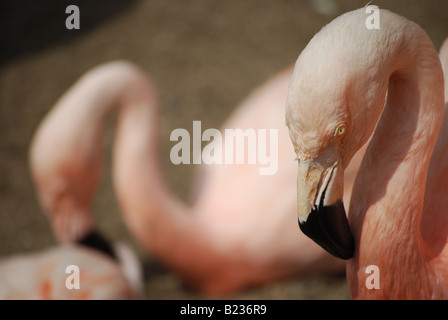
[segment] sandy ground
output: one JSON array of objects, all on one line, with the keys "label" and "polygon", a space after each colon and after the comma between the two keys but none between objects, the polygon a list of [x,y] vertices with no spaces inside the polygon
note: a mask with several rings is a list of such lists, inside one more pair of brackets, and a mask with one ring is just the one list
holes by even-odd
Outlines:
[{"label": "sandy ground", "polygon": [[[169,160],[170,141],[169,134],[174,128],[190,128],[193,120],[201,119],[209,128],[217,128],[250,90],[278,71],[294,62],[300,52],[315,33],[339,14],[365,5],[367,1],[336,0],[332,1],[202,0],[180,1],[71,1],[70,4],[78,4],[81,11],[81,30],[66,30],[65,23],[67,1],[22,1],[2,0],[0,7],[0,36],[3,41],[0,66],[0,259],[14,254],[36,251],[55,245],[56,241],[37,201],[27,162],[29,142],[39,122],[56,100],[81,74],[98,64],[116,59],[127,59],[139,65],[152,76],[159,86],[161,99],[161,161],[168,183],[181,198],[187,200],[194,166],[174,166]],[[126,240],[135,247],[145,265],[146,275],[146,297],[152,299],[204,298],[185,288],[178,277],[160,266],[135,243],[124,227],[113,192],[107,167],[103,184],[94,204],[94,210],[101,230],[110,240]],[[279,299],[350,299],[345,279],[342,275],[334,277],[313,277],[305,279],[290,279],[233,295],[228,298]],[[415,1],[373,1],[381,7],[389,9],[419,23],[428,32],[437,49],[448,34],[448,2],[443,0]],[[113,129],[109,128],[106,147],[110,154]],[[329,2],[335,6],[326,9],[315,4]]]}]

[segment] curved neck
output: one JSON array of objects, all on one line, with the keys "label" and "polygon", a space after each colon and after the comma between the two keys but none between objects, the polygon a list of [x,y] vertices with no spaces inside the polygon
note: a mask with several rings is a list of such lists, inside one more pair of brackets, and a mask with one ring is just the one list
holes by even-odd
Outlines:
[{"label": "curved neck", "polygon": [[123,89],[117,96],[117,105],[119,109],[113,152],[113,179],[115,191],[127,225],[131,232],[137,239],[139,243],[156,256],[159,260],[178,272],[199,283],[204,277],[205,270],[216,270],[216,264],[220,264],[221,258],[203,237],[204,232],[191,210],[173,194],[166,184],[159,164],[158,143],[158,102],[154,87],[144,75],[135,69]]},{"label": "curved neck", "polygon": [[156,94],[152,85],[147,78],[140,74],[135,74],[133,78],[129,80],[118,101],[119,109],[113,152],[113,181],[118,200],[129,228],[142,244],[152,250],[158,250],[159,246],[168,247],[175,247],[184,230],[178,230],[185,227],[188,220],[185,213],[186,209],[178,198],[173,196],[165,182],[159,162],[158,145],[158,111]]},{"label": "curved neck", "polygon": [[[154,252],[166,252],[168,248],[175,248],[185,243],[184,238],[190,228],[191,220],[186,213],[187,209],[181,201],[173,195],[165,182],[162,168],[159,163],[158,142],[158,103],[157,94],[154,86],[146,76],[136,68],[127,66],[124,70],[119,70],[115,77],[111,75],[111,80],[122,84],[119,90],[114,92],[115,100],[111,105],[118,108],[118,112],[113,152],[112,175],[115,192],[127,225],[132,233],[142,245]],[[106,80],[103,86],[109,86]]]},{"label": "curved neck", "polygon": [[[443,76],[438,56],[429,39],[422,29],[413,23],[406,21],[400,30],[391,30],[400,38],[386,41],[387,46],[378,51],[381,56],[375,57],[379,63],[376,67],[377,77],[381,75],[388,85],[387,92],[387,101],[361,166],[353,190],[349,219],[353,234],[358,244],[354,258],[350,265],[363,272],[368,265],[377,265],[384,272],[405,268],[409,272],[424,272],[424,267],[420,264],[425,258],[423,249],[425,245],[420,233],[420,227],[425,191],[425,185],[429,162],[436,142],[443,114]],[[381,292],[393,291],[394,284],[382,282]],[[389,274],[390,281],[400,281]],[[363,288],[364,283],[360,283],[358,288]],[[377,92],[384,96],[386,92]],[[378,109],[384,107],[377,104]]]},{"label": "curved neck", "polygon": [[197,228],[191,227],[194,222],[181,201],[167,188],[158,156],[158,107],[157,96],[154,86],[145,74],[128,62],[113,62],[94,69],[81,78],[63,98],[54,111],[54,123],[64,123],[64,127],[57,126],[60,132],[61,148],[65,145],[78,148],[76,153],[71,152],[71,158],[66,160],[77,166],[83,166],[81,173],[86,172],[86,176],[93,174],[95,164],[101,166],[102,157],[97,157],[101,152],[99,147],[104,133],[104,124],[107,116],[114,111],[118,112],[113,150],[112,177],[117,199],[127,225],[132,235],[136,237],[140,244],[169,261],[164,262],[181,265],[180,261],[195,258],[184,256],[192,250],[184,250],[187,246],[199,248],[199,244],[192,244],[197,238]]}]

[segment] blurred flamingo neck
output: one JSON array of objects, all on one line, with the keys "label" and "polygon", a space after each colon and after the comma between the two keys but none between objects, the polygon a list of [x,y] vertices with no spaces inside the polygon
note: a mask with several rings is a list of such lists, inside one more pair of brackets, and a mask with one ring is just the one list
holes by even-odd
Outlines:
[{"label": "blurred flamingo neck", "polygon": [[[388,77],[389,84],[386,104],[360,169],[354,188],[350,209],[350,223],[355,239],[358,243],[354,259],[349,262],[348,268],[355,274],[357,269],[362,273],[367,265],[378,265],[383,272],[392,272],[397,268],[407,268],[408,272],[424,272],[425,268],[420,264],[424,260],[422,239],[420,229],[425,190],[425,185],[429,161],[437,139],[443,112],[443,76],[438,56],[429,39],[421,28],[409,22],[405,30],[401,30],[401,38],[395,41],[387,41],[383,56],[378,57],[377,76]],[[392,275],[390,284],[383,280],[381,293],[388,292],[393,295],[393,291],[404,289],[393,283]],[[363,283],[359,283],[357,287],[365,290]]]},{"label": "blurred flamingo neck", "polygon": [[139,243],[154,254],[163,263],[180,273],[184,273],[198,280],[202,279],[205,269],[214,270],[222,259],[203,238],[203,229],[198,224],[193,213],[179,198],[175,197],[165,182],[158,157],[158,125],[157,100],[153,86],[146,77],[136,71],[127,84],[126,88],[118,98],[119,112],[113,152],[113,181],[118,200],[128,227]]},{"label": "blurred flamingo neck", "polygon": [[182,234],[179,229],[183,223],[180,212],[182,205],[178,199],[174,197],[165,183],[158,156],[158,101],[154,86],[146,76],[136,69],[132,68],[129,75],[124,74],[124,85],[121,92],[117,93],[116,102],[119,110],[113,152],[113,180],[117,198],[127,224],[131,231],[141,243],[154,250],[172,246],[172,242],[177,238],[176,233]]}]

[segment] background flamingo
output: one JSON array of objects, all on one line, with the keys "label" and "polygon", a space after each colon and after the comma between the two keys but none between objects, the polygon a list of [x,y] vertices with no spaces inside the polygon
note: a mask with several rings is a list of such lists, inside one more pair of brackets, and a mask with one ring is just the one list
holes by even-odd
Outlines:
[{"label": "background flamingo", "polygon": [[[351,292],[354,298],[380,298],[411,299],[448,298],[447,232],[446,203],[447,126],[445,117],[443,124],[444,84],[440,60],[428,36],[418,25],[389,11],[381,10],[381,30],[369,30],[365,28],[366,14],[363,8],[341,16],[325,27],[312,39],[297,61],[290,86],[286,115],[293,143],[299,158],[298,196],[299,220],[302,230],[334,255],[348,259],[347,272]],[[353,153],[363,145],[374,131],[373,136],[359,170],[350,204],[349,227],[340,201],[342,193],[340,189],[343,169],[347,166]],[[380,274],[378,289],[367,288],[366,280],[370,273],[366,268],[371,265],[378,266]],[[446,69],[446,42],[441,51],[442,61]]]},{"label": "background flamingo", "polygon": [[[65,140],[58,144],[41,144],[31,152],[32,171],[38,180],[37,185],[45,208],[51,217],[56,217],[56,230],[61,230],[68,225],[78,232],[76,237],[71,238],[61,234],[62,244],[53,248],[25,254],[18,254],[3,259],[0,264],[0,299],[134,299],[143,297],[143,278],[140,263],[131,248],[123,243],[117,243],[114,247],[98,233],[90,209],[90,201],[99,172],[100,166],[90,166],[88,170],[76,161],[75,157],[79,150],[76,141]],[[66,285],[67,278],[73,274],[67,267],[73,265],[79,269],[79,289],[69,289]],[[62,137],[56,133],[54,137]],[[56,154],[53,148],[58,148]],[[89,223],[79,224],[85,221]],[[73,142],[71,146],[66,145]]]},{"label": "background flamingo", "polygon": [[[288,276],[313,272],[340,271],[344,264],[333,258],[291,227],[290,218],[295,206],[295,194],[287,187],[295,184],[293,154],[281,111],[285,103],[291,69],[284,71],[254,91],[226,122],[225,128],[279,129],[279,166],[277,174],[270,176],[260,176],[258,165],[207,165],[200,174],[200,187],[196,188],[195,202],[191,208],[175,197],[166,185],[159,166],[158,153],[157,96],[153,84],[140,70],[127,62],[115,62],[95,68],[79,80],[60,100],[43,121],[33,140],[31,151],[31,165],[43,205],[50,214],[54,229],[60,241],[76,242],[92,231],[92,217],[87,208],[99,181],[102,162],[102,145],[103,123],[108,112],[117,107],[119,113],[113,155],[113,181],[126,223],[139,242],[165,264],[180,274],[190,286],[206,293],[226,293]],[[346,195],[350,195],[354,175],[348,175]],[[351,170],[356,171],[359,162],[354,161]],[[72,193],[78,196],[74,199],[65,196]]]},{"label": "background flamingo", "polygon": [[[0,299],[96,299],[135,299],[143,297],[143,279],[141,267],[137,257],[130,247],[121,242],[112,247],[97,231],[90,209],[90,201],[100,166],[90,166],[88,170],[80,164],[73,158],[79,150],[75,142],[69,140],[63,141],[59,144],[49,145],[40,145],[32,150],[32,171],[38,180],[37,186],[42,198],[44,206],[50,216],[59,218],[56,223],[57,231],[68,225],[78,232],[77,237],[68,238],[63,232],[61,238],[63,244],[53,248],[25,254],[17,254],[3,259],[0,263]],[[79,289],[67,289],[66,282],[73,272],[66,268],[73,265],[79,269]],[[55,155],[54,147],[58,148],[56,156],[48,156]],[[88,224],[78,224],[88,220]],[[55,137],[62,137],[56,133]],[[67,147],[70,142],[75,143]],[[80,215],[84,219],[77,219]]]}]

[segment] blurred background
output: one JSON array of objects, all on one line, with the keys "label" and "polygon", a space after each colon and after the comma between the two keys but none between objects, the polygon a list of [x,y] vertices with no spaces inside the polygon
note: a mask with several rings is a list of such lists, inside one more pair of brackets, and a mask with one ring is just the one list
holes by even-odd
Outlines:
[{"label": "blurred background", "polygon": [[[135,63],[152,76],[159,88],[161,105],[160,158],[167,181],[173,190],[184,200],[188,201],[194,165],[174,166],[169,159],[169,151],[173,145],[168,136],[176,128],[191,128],[192,121],[200,119],[208,128],[218,128],[237,105],[252,89],[283,68],[293,63],[312,36],[339,14],[367,5],[368,1],[344,0],[229,0],[225,1],[211,0],[170,1],[154,0],[1,0],[0,9],[0,139],[0,259],[18,253],[32,252],[51,247],[57,243],[50,227],[38,203],[28,167],[28,149],[31,138],[40,121],[60,96],[86,71],[99,64],[117,59],[126,59]],[[102,185],[93,206],[101,231],[111,240],[126,240],[135,248],[144,263],[146,283],[146,297],[150,299],[194,299],[202,297],[184,287],[178,277],[162,267],[136,244],[125,228],[112,189],[108,163]],[[350,299],[344,275],[333,277],[313,277],[305,279],[291,279],[238,293],[229,297],[237,299]],[[443,0],[396,0],[392,1],[370,1],[375,5],[393,11],[418,23],[427,31],[437,50],[448,33],[448,2]],[[72,3],[80,8],[81,30],[67,30],[65,26],[65,8]],[[106,149],[110,159],[113,131],[112,121],[107,130]]]}]

